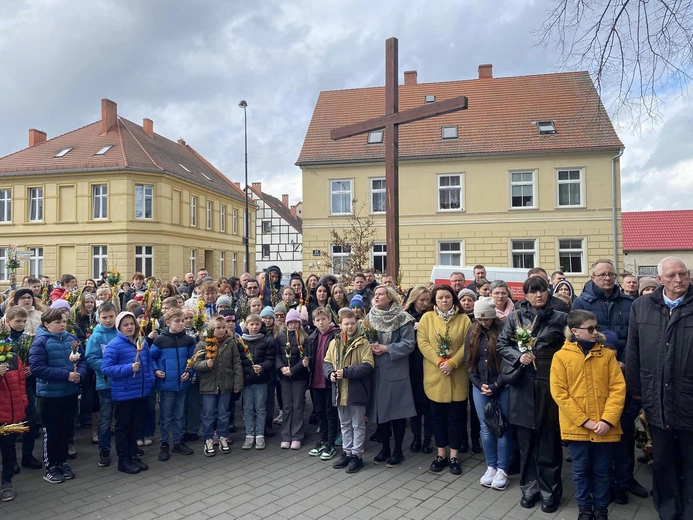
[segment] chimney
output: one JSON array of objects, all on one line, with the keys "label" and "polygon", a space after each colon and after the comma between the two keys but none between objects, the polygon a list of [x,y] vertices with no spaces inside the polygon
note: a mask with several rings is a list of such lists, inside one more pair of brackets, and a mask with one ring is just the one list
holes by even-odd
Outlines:
[{"label": "chimney", "polygon": [[292,217],[296,218],[297,217],[296,212],[296,205],[292,205],[290,208],[290,212]]},{"label": "chimney", "polygon": [[105,134],[117,124],[117,104],[109,99],[104,98],[101,103],[102,121],[101,130],[101,134]]},{"label": "chimney", "polygon": [[239,182],[234,182],[234,183],[240,190],[241,186],[241,183]]},{"label": "chimney", "polygon": [[40,144],[46,141],[48,135],[44,132],[36,129],[29,129],[29,147],[36,146],[34,145]]},{"label": "chimney", "polygon": [[418,75],[416,70],[411,70],[413,71],[405,71],[404,74],[404,85],[413,85],[417,84],[417,75]]},{"label": "chimney", "polygon": [[252,182],[252,188],[256,188],[257,192],[262,192],[262,183],[260,182]]},{"label": "chimney", "polygon": [[146,134],[152,137],[154,136],[153,127],[153,122],[152,120],[148,118],[144,118],[143,121],[143,128]]},{"label": "chimney", "polygon": [[492,79],[493,77],[492,71],[493,67],[492,64],[483,64],[478,66],[478,78],[481,79]]},{"label": "chimney", "polygon": [[179,138],[177,141],[178,144],[185,147],[186,145],[186,143],[184,139],[183,138]]},{"label": "chimney", "polygon": [[282,194],[282,202],[285,207],[289,208],[289,195],[287,194]]}]

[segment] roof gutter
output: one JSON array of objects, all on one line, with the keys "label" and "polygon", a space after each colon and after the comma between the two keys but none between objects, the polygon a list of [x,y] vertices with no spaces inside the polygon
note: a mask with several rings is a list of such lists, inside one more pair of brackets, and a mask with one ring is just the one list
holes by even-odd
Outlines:
[{"label": "roof gutter", "polygon": [[617,275],[618,275],[618,258],[617,235],[617,200],[616,181],[615,162],[624,154],[624,148],[621,148],[618,154],[612,158],[611,165],[612,198],[612,221],[613,243],[613,260]]}]

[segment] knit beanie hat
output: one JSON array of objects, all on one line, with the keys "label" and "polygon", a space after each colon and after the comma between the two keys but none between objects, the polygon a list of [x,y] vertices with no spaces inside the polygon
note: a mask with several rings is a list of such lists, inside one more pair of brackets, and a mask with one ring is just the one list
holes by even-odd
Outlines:
[{"label": "knit beanie hat", "polygon": [[19,299],[28,294],[32,296],[33,299],[34,295],[31,289],[24,287],[26,288],[21,288],[15,291],[13,295],[13,300],[15,305],[17,305],[19,301]]},{"label": "knit beanie hat", "polygon": [[360,294],[355,294],[352,298],[350,302],[349,307],[357,307],[362,308],[364,307],[363,302],[363,298]]},{"label": "knit beanie hat", "polygon": [[54,301],[53,301],[50,307],[54,309],[70,309],[70,305],[69,302],[63,299],[58,299]]},{"label": "knit beanie hat", "polygon": [[276,318],[275,312],[273,308],[271,306],[267,306],[262,309],[260,316],[261,318],[266,317]]},{"label": "knit beanie hat", "polygon": [[123,319],[128,316],[132,317],[135,321],[136,324],[136,319],[134,314],[130,312],[125,311],[121,311],[116,318],[115,324],[117,329],[119,330],[119,327]]},{"label": "knit beanie hat", "polygon": [[491,297],[479,297],[474,306],[474,317],[477,319],[493,319],[497,317],[495,303]]},{"label": "knit beanie hat", "polygon": [[139,317],[143,315],[145,311],[145,308],[143,307],[138,307],[134,309],[133,314],[135,317],[135,318]]},{"label": "knit beanie hat", "polygon": [[285,315],[287,314],[287,309],[283,302],[282,304],[280,301],[280,303],[276,305],[274,309],[275,316],[276,318],[276,313],[281,313]]},{"label": "knit beanie hat", "polygon": [[286,315],[286,320],[285,320],[287,324],[293,321],[301,323],[301,319],[299,313],[296,309],[290,309]]},{"label": "knit beanie hat", "polygon": [[222,295],[216,301],[216,306],[221,306],[219,305],[230,307],[228,308],[232,307],[232,303],[229,297]]},{"label": "knit beanie hat", "polygon": [[230,309],[222,309],[219,313],[220,315],[224,317],[225,321],[231,321],[236,319],[235,312],[234,310]]},{"label": "knit beanie hat", "polygon": [[477,296],[475,292],[473,290],[466,288],[464,288],[458,292],[458,298],[461,300],[463,296],[467,296],[471,297],[475,302],[477,300]]},{"label": "knit beanie hat", "polygon": [[84,292],[82,295],[82,299],[85,300],[90,299],[95,300],[96,298],[94,293]]},{"label": "knit beanie hat", "polygon": [[660,285],[655,278],[649,277],[644,277],[639,280],[639,284],[638,295],[642,295],[643,290],[646,288],[652,287],[656,289]]},{"label": "knit beanie hat", "polygon": [[604,347],[617,348],[618,344],[618,336],[614,331],[610,330],[602,330],[601,333],[605,338]]}]

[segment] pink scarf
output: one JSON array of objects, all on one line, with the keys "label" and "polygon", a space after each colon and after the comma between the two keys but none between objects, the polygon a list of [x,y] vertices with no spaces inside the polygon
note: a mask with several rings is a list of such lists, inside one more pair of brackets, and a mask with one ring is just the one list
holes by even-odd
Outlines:
[{"label": "pink scarf", "polygon": [[506,302],[505,309],[501,310],[496,307],[496,312],[497,316],[502,322],[506,322],[508,317],[515,309],[513,301],[509,298]]}]

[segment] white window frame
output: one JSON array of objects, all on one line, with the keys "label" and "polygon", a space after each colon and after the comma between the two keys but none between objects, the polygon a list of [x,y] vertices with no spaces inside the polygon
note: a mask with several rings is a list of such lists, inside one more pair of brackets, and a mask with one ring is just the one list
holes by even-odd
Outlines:
[{"label": "white window frame", "polygon": [[[386,181],[385,177],[379,177],[377,178],[370,178],[370,190],[371,214],[386,214]],[[382,195],[383,199],[383,209],[376,211],[374,202],[375,202],[375,195]],[[382,188],[375,188],[373,183],[378,182],[382,182]]]},{"label": "white window frame", "polygon": [[238,209],[233,207],[232,212],[232,232],[233,236],[238,234]]},{"label": "white window frame", "polygon": [[261,223],[261,231],[263,235],[266,234],[271,234],[272,232],[272,224],[271,219],[269,220],[262,220]]},{"label": "white window frame", "polygon": [[226,205],[222,204],[221,206],[220,204],[220,232],[222,233],[226,233]]},{"label": "white window frame", "polygon": [[[135,219],[142,220],[152,220],[154,211],[153,204],[153,196],[154,186],[147,184],[135,184]],[[142,199],[139,203],[142,211],[139,217],[137,212],[138,204],[138,199]],[[149,216],[147,213],[147,202],[149,202]]]},{"label": "white window frame", "polygon": [[[556,168],[556,208],[581,208],[585,207],[585,181],[584,168]],[[580,204],[566,204],[564,205],[560,204],[560,186],[565,185],[575,184],[578,183],[580,187],[579,194],[580,192]],[[578,172],[580,176],[578,181],[572,180],[559,180],[560,174],[566,172]]]},{"label": "white window frame", "polygon": [[43,187],[29,187],[29,211],[28,218],[29,222],[43,222]]},{"label": "white window frame", "polygon": [[213,225],[213,201],[207,201],[206,204],[206,229],[211,230]]},{"label": "white window frame", "polygon": [[6,266],[7,254],[7,248],[0,248],[0,281],[4,281],[8,280],[8,270]]},{"label": "white window frame", "polygon": [[197,227],[197,197],[192,195],[190,197],[190,226],[193,227]]},{"label": "white window frame", "polygon": [[[583,275],[586,271],[586,237],[560,237],[556,239],[557,263],[558,268],[567,275]],[[582,270],[579,272],[575,272],[564,268],[561,263],[561,253],[577,253],[580,252],[581,266]],[[561,248],[561,241],[565,241],[563,240],[580,241],[581,243],[581,249],[573,248]]]},{"label": "white window frame", "polygon": [[0,211],[0,223],[12,223],[12,188],[4,188],[0,190],[0,203],[2,203],[2,211]]},{"label": "white window frame", "polygon": [[378,130],[373,130],[368,133],[367,144],[382,144],[384,141],[384,129],[380,129]]},{"label": "white window frame", "polygon": [[107,263],[107,254],[108,246],[104,245],[97,245],[92,247],[92,278],[96,280],[101,279],[101,272],[107,271],[108,268]]},{"label": "white window frame", "polygon": [[[154,267],[154,245],[135,245],[135,271],[140,272],[146,277],[153,275]],[[150,270],[147,269],[147,261],[150,261]],[[138,262],[140,263],[138,268]]]},{"label": "white window frame", "polygon": [[40,278],[43,272],[43,247],[36,247],[30,248],[28,250],[30,254],[29,259],[29,276],[41,279]]},{"label": "white window frame", "polygon": [[[528,169],[526,170],[511,170],[508,177],[509,183],[509,209],[514,210],[529,210],[538,208],[537,179],[537,171]],[[527,186],[532,185],[532,206],[513,206],[513,186]],[[524,173],[531,173],[532,177],[531,182],[525,181],[521,181],[513,182],[513,174],[521,174]]]},{"label": "white window frame", "polygon": [[[463,187],[464,181],[464,173],[446,173],[437,175],[437,212],[462,212],[464,209],[464,191]],[[441,191],[452,191],[456,189],[459,191],[459,196],[460,208],[441,208]],[[451,178],[454,177],[459,177],[459,186],[451,185],[441,186],[441,178]]]},{"label": "white window frame", "polygon": [[271,256],[271,251],[270,244],[262,244],[261,247],[261,254],[263,259],[269,259]]},{"label": "white window frame", "polygon": [[224,251],[220,251],[219,256],[220,273],[220,277],[226,276],[225,275],[225,253]]},{"label": "white window frame", "polygon": [[458,130],[458,125],[450,125],[441,127],[441,140],[457,140],[459,135]]},{"label": "white window frame", "polygon": [[[386,273],[387,263],[387,250],[385,242],[375,242],[371,250],[371,264],[376,272],[382,273]],[[376,258],[381,259],[381,264],[384,269],[378,269],[376,266]],[[376,248],[381,249],[376,252]]]},{"label": "white window frame", "polygon": [[197,272],[197,249],[190,249],[189,260],[190,264],[190,272],[195,273]]},{"label": "white window frame", "polygon": [[237,254],[235,251],[232,255],[232,276],[237,276]]},{"label": "white window frame", "polygon": [[[529,269],[537,266],[537,247],[538,243],[537,239],[531,238],[511,238],[509,241],[510,258],[509,267],[512,268]],[[515,266],[514,257],[515,254],[522,255],[532,254],[532,265],[530,266],[523,265]],[[521,241],[534,243],[531,249],[515,247],[515,242],[519,242]]]},{"label": "white window frame", "polygon": [[94,184],[92,187],[92,220],[102,220],[108,218],[108,184]]},{"label": "white window frame", "polygon": [[332,265],[331,272],[336,275],[339,274],[339,270],[335,268],[338,262],[344,261],[338,259],[344,259],[349,257],[351,253],[350,251],[345,252],[341,251],[335,252],[335,248],[342,248],[334,244],[330,244],[330,254]]},{"label": "white window frame", "polygon": [[[464,240],[442,240],[438,242],[437,247],[438,265],[460,266],[464,266]],[[453,263],[447,263],[443,262],[443,255],[448,255],[452,257],[452,255],[459,255],[461,261],[457,264]],[[459,244],[459,251],[452,250],[446,250],[444,251],[441,249],[444,244],[447,245]]]},{"label": "white window frame", "polygon": [[[353,209],[353,179],[329,179],[330,191],[330,215],[348,215],[352,213]],[[343,196],[348,193],[348,210],[344,212],[335,212],[334,203],[334,196]],[[333,188],[335,183],[349,183],[349,190],[334,190]]]}]

